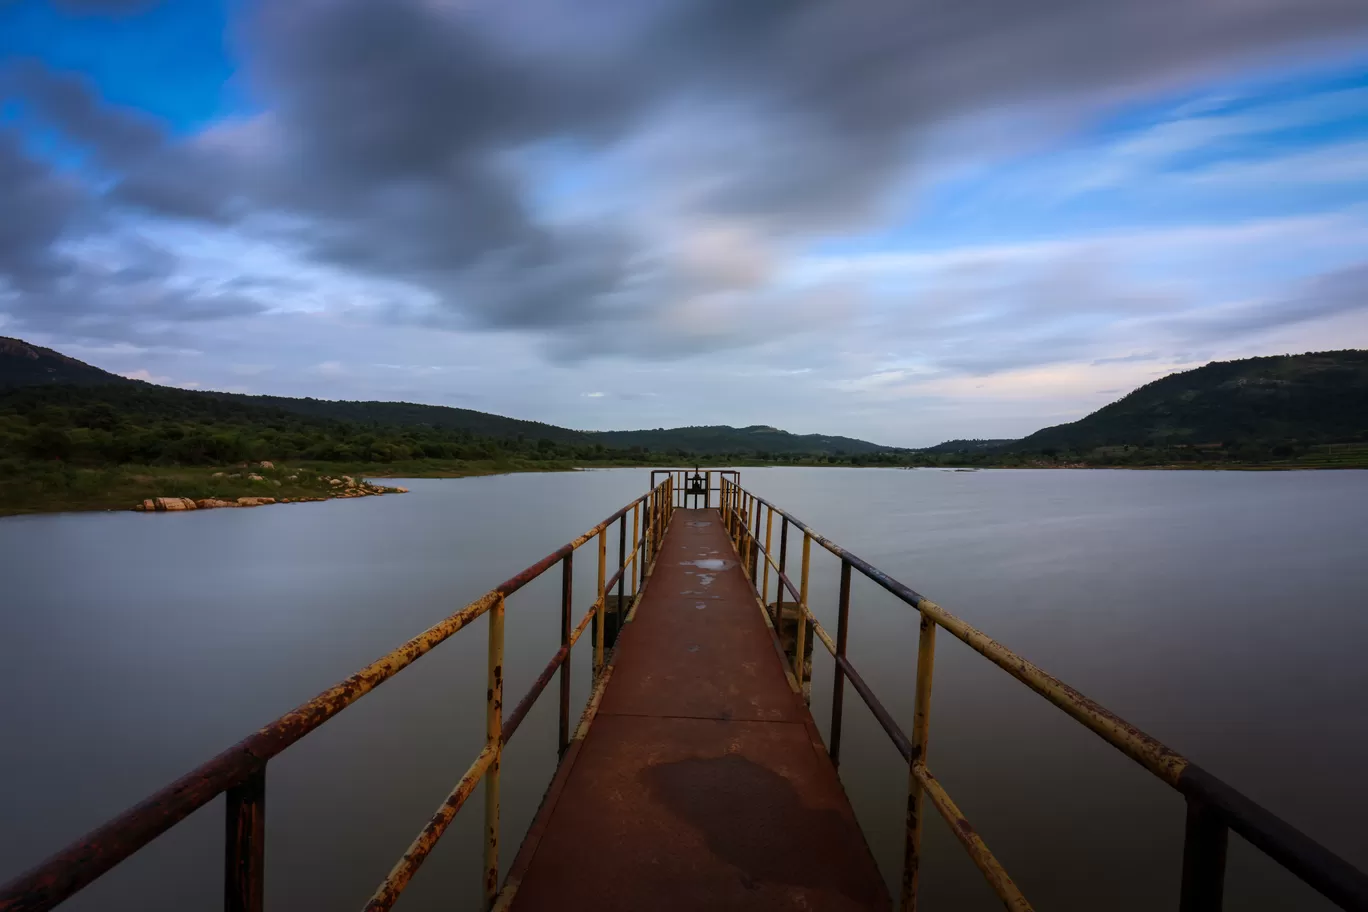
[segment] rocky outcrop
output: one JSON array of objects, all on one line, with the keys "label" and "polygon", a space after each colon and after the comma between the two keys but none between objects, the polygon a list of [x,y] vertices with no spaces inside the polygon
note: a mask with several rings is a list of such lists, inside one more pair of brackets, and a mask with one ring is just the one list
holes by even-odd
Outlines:
[{"label": "rocky outcrop", "polygon": [[189,498],[177,497],[159,497],[145,500],[133,509],[143,512],[176,512],[197,509],[197,502]]},{"label": "rocky outcrop", "polygon": [[[143,512],[177,512],[185,510],[259,506],[280,503],[296,503],[320,501],[337,498],[351,498],[394,493],[408,493],[408,488],[378,485],[348,476],[333,477],[319,476],[317,481],[330,487],[325,496],[303,496],[277,499],[273,497],[255,496],[243,496],[235,498],[206,498],[195,500],[183,497],[161,497],[145,500],[132,508],[136,511]],[[281,481],[250,473],[246,479],[256,482],[269,482],[276,487],[282,487]],[[225,475],[221,472],[213,474],[214,478],[240,478],[239,474]],[[289,476],[287,480],[294,481],[300,478],[298,474]],[[261,463],[262,467],[275,468],[270,463]]]}]

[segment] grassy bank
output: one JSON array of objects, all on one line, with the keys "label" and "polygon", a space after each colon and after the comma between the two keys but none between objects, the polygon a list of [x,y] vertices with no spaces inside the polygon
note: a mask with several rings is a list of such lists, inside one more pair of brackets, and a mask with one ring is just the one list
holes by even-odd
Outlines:
[{"label": "grassy bank", "polygon": [[[693,465],[694,460],[604,460],[586,464],[570,459],[513,458],[481,460],[416,459],[388,463],[301,461],[274,464],[273,468],[233,466],[138,466],[82,467],[56,461],[0,460],[0,516],[71,511],[130,510],[147,498],[170,497],[233,499],[252,496],[291,500],[337,496],[338,490],[327,478],[345,475],[373,478],[457,478],[521,472],[572,471],[581,468],[641,468]],[[1368,468],[1368,447],[1357,446],[1318,450],[1297,459],[1263,463],[1175,463],[1148,465],[1022,461],[1013,462],[945,458],[935,465],[940,468],[1112,468],[1190,470],[1265,471],[1304,469]],[[735,459],[697,462],[704,470],[723,466],[744,468],[780,465],[831,465],[819,459],[781,462],[757,459]]]},{"label": "grassy bank", "polygon": [[[102,510],[130,510],[146,499],[161,497],[231,500],[248,495],[295,499],[337,496],[339,490],[326,479],[344,475],[360,478],[456,478],[522,472],[572,471],[578,467],[573,460],[508,458],[493,460],[409,460],[387,463],[301,461],[277,462],[270,469],[252,466],[142,466],[81,467],[55,461],[0,461],[0,516],[39,513]],[[593,468],[640,466],[639,462],[594,462]]]}]

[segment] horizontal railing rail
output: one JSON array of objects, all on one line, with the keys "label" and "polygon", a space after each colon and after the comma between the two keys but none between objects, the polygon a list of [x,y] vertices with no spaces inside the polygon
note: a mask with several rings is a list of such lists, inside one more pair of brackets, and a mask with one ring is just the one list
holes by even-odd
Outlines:
[{"label": "horizontal railing rail", "polygon": [[[1029,910],[1030,904],[925,765],[936,628],[942,628],[1075,719],[1186,797],[1187,811],[1180,895],[1180,912],[1205,912],[1222,908],[1228,831],[1235,832],[1342,909],[1368,912],[1368,876],[1361,871],[1175,751],[1010,650],[924,596],[811,529],[799,519],[724,478],[721,503],[723,518],[767,616],[778,633],[783,627],[785,592],[792,598],[795,630],[792,656],[786,656],[795,687],[807,696],[805,635],[808,625],[829,651],[835,663],[829,753],[833,763],[839,763],[844,684],[848,680],[908,764],[909,778],[900,908],[916,909],[923,799],[928,798],[1008,909]],[[912,735],[905,734],[846,656],[852,569],[921,613]],[[808,600],[811,543],[815,542],[841,560],[836,638],[832,638],[811,612]],[[803,534],[799,584],[795,586],[787,574],[788,531],[791,526]],[[781,517],[777,561],[773,555],[774,515]],[[774,608],[769,604],[769,577],[772,568],[776,578]]]},{"label": "horizontal railing rail", "polygon": [[[483,907],[491,908],[499,891],[499,774],[502,751],[552,677],[560,673],[558,750],[563,757],[572,739],[569,726],[570,650],[592,620],[595,626],[594,661],[595,686],[574,738],[583,738],[605,680],[605,622],[608,595],[616,586],[619,617],[624,616],[628,582],[633,600],[638,599],[674,506],[672,475],[579,536],[396,649],[224,751],[0,888],[0,912],[36,912],[57,906],[222,793],[227,795],[224,871],[224,908],[230,912],[261,912],[264,904],[264,823],[267,762],[481,616],[490,615],[486,732],[484,748],[365,906],[371,912],[390,908],[480,781],[486,786]],[[562,566],[561,647],[507,719],[503,717],[503,651],[505,600],[558,563]],[[596,599],[578,625],[572,626],[573,553],[592,539],[597,541]],[[619,557],[617,573],[607,578],[607,538],[614,523],[618,526]],[[630,553],[627,544],[628,514],[633,529]]]}]

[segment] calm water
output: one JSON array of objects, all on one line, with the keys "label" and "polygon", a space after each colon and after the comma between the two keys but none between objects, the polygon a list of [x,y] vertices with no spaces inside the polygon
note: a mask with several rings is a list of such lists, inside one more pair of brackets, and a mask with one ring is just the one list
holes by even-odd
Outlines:
[{"label": "calm water", "polygon": [[[1360,653],[1368,642],[1368,473],[1223,473],[745,469],[743,482],[1184,753],[1361,866],[1367,866],[1368,668]],[[408,482],[410,495],[294,506],[170,515],[80,514],[0,520],[0,694],[0,877],[3,881],[263,723],[365,664],[570,538],[646,488],[645,471],[641,470]],[[929,763],[1038,909],[1176,908],[1184,807],[1176,793],[944,633],[938,640]],[[447,643],[271,763],[268,784],[268,902],[276,908],[359,908],[478,751],[482,740],[485,640],[482,622]],[[166,910],[215,907],[221,900],[221,798],[81,894],[68,908]],[[848,689],[842,776],[882,867],[897,878],[905,772],[894,749]],[[917,631],[910,610],[856,576],[850,658],[908,729]],[[480,801],[477,793],[404,896],[405,909],[477,907]],[[520,729],[504,761],[505,845],[513,846],[531,818],[553,766],[555,726],[554,688]],[[509,600],[507,676],[510,703],[524,692],[558,643],[557,573]],[[1229,909],[1318,909],[1330,906],[1234,838],[1227,892]],[[927,827],[926,908],[998,908],[942,824]],[[814,552],[814,611],[834,623],[836,559]],[[826,730],[832,665],[818,649],[813,711]],[[576,703],[585,699],[588,648],[575,664]],[[579,572],[578,612],[589,603],[589,573]]]}]

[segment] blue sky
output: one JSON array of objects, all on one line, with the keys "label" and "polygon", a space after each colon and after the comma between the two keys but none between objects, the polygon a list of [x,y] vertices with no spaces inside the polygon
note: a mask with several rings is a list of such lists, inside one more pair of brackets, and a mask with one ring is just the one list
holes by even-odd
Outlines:
[{"label": "blue sky", "polygon": [[458,405],[589,429],[756,423],[920,446],[951,437],[1009,437],[1078,417],[1154,377],[1217,359],[1368,344],[1368,7],[1342,0],[1263,5],[1095,2],[1067,13],[985,0],[925,16],[829,3],[732,5],[711,0],[611,4],[592,22],[557,0],[509,5],[315,0],[292,4],[24,1],[0,7],[0,279],[0,329],[126,374],[184,386],[335,398],[390,398]]}]

